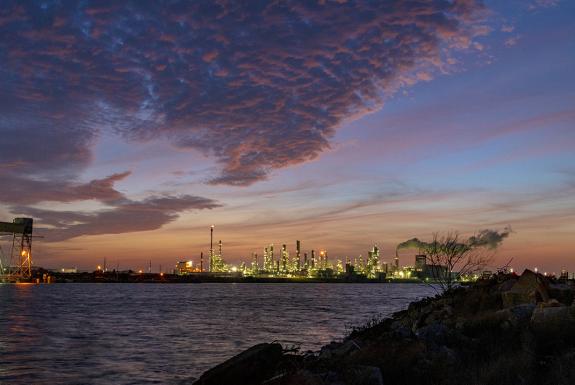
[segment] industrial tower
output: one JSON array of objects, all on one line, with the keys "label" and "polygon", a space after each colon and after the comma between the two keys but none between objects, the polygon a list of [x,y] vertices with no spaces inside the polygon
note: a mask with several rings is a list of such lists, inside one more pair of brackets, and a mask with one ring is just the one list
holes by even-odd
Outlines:
[{"label": "industrial tower", "polygon": [[12,236],[12,245],[10,253],[10,262],[8,267],[8,275],[15,278],[22,278],[27,279],[31,278],[32,254],[33,218],[15,218],[12,223],[8,222],[0,222],[0,235],[5,235]]}]

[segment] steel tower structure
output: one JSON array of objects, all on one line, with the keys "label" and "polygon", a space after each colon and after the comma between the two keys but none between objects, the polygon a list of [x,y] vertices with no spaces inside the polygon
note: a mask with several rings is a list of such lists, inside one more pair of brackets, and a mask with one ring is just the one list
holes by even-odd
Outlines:
[{"label": "steel tower structure", "polygon": [[8,235],[12,235],[12,246],[10,254],[10,263],[8,267],[8,273],[11,277],[28,279],[31,278],[32,269],[32,247],[33,219],[31,218],[15,218],[12,223],[8,222],[0,222],[0,234]]}]

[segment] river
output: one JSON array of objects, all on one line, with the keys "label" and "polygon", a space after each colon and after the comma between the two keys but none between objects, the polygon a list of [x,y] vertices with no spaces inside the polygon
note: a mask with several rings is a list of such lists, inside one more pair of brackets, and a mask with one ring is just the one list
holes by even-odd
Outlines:
[{"label": "river", "polygon": [[209,368],[257,343],[276,341],[289,345],[299,346],[302,351],[315,350],[335,339],[340,339],[354,326],[364,324],[375,317],[382,317],[405,308],[412,301],[435,294],[429,286],[414,284],[221,284],[74,284],[28,285],[0,284],[0,384],[186,384]]}]

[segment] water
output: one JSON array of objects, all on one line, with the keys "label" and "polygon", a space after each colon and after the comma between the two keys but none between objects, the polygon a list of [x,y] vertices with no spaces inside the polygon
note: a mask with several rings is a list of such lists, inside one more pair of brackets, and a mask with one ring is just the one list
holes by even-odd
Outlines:
[{"label": "water", "polygon": [[351,325],[360,325],[377,316],[388,315],[406,307],[409,302],[434,293],[428,286],[411,284],[108,284],[4,285],[0,284],[0,384],[186,384],[207,369],[257,343],[277,340],[283,343],[300,345],[302,350],[315,350],[335,339],[343,337]]}]

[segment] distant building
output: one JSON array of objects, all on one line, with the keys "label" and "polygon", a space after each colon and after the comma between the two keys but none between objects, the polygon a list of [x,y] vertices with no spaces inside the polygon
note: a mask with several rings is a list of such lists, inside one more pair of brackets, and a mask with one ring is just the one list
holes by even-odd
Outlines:
[{"label": "distant building", "polygon": [[379,264],[379,258],[380,254],[377,245],[374,245],[371,251],[369,251],[364,273],[368,278],[372,279],[376,278],[378,272]]},{"label": "distant building", "polygon": [[386,273],[387,274],[389,274],[390,270],[389,272],[389,266],[387,261],[384,261],[382,264],[382,271]]},{"label": "distant building", "polygon": [[425,256],[427,255],[416,255],[415,258],[415,263],[414,268],[416,272],[421,273],[425,270],[427,257]]},{"label": "distant building", "polygon": [[199,269],[199,268],[194,267],[193,261],[189,260],[190,261],[181,261],[177,263],[176,268],[176,274],[179,275],[186,275],[192,273],[201,271]]},{"label": "distant building", "polygon": [[61,273],[65,273],[72,274],[78,273],[78,269],[76,268],[61,268],[60,271]]},{"label": "distant building", "polygon": [[481,279],[487,279],[491,278],[491,277],[493,274],[493,272],[491,271],[483,271],[481,275]]},{"label": "distant building", "polygon": [[425,264],[423,270],[420,272],[415,272],[417,276],[421,279],[442,280],[447,278],[448,274],[448,270],[446,266],[438,265],[431,265]]}]

